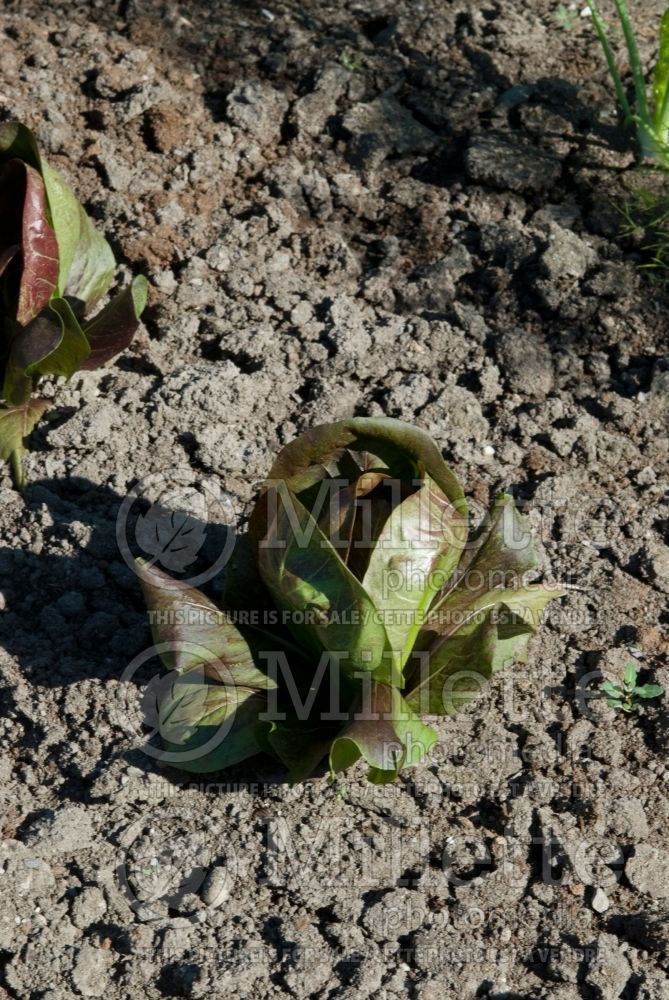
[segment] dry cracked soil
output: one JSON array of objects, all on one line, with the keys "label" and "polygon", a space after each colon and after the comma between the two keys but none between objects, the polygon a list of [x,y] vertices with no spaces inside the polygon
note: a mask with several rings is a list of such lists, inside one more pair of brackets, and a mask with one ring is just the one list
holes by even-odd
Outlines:
[{"label": "dry cracked soil", "polygon": [[[619,126],[591,22],[576,10],[560,22],[554,0],[371,0],[190,3],[4,0],[0,14],[1,117],[26,120],[115,247],[122,277],[143,270],[153,286],[144,326],[130,349],[105,369],[44,387],[55,403],[33,438],[28,489],[17,494],[5,468],[0,479],[2,622],[0,998],[106,997],[488,998],[492,1000],[666,1000],[669,995],[669,777],[666,703],[627,719],[590,695],[636,656],[642,680],[669,685],[668,302],[666,287],[641,270],[643,235],[624,231],[618,209],[638,180],[633,149]],[[386,789],[368,785],[361,767],[332,787],[321,777],[292,788],[267,757],[199,782],[160,766],[144,747],[138,699],[150,670],[135,659],[151,642],[138,582],[127,557],[150,502],[200,504],[197,566],[212,567],[243,522],[276,449],[313,424],[350,415],[400,416],[432,433],[476,504],[509,487],[527,512],[541,545],[544,572],[575,587],[548,612],[527,666],[496,683],[457,719],[438,722],[440,740],[426,761]],[[660,3],[635,4],[643,59],[650,59]],[[235,557],[204,588],[214,596],[244,566]]]}]

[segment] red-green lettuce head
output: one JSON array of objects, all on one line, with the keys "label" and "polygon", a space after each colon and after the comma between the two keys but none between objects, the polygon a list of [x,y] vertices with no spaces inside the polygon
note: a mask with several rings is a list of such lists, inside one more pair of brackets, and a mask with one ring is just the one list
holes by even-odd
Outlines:
[{"label": "red-green lettuce head", "polygon": [[315,648],[349,652],[351,670],[371,670],[377,680],[397,682],[429,606],[456,569],[467,537],[467,509],[462,487],[427,434],[403,422],[386,418],[354,418],[312,429],[284,448],[274,463],[251,518],[251,531],[261,576],[278,606],[295,616],[302,636],[307,632]]}]

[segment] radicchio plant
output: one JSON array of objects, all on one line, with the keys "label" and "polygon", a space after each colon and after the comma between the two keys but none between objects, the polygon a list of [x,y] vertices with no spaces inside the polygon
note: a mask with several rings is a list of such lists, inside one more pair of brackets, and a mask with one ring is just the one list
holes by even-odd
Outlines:
[{"label": "radicchio plant", "polygon": [[11,461],[17,486],[25,482],[21,463],[25,440],[48,406],[48,400],[33,397],[40,376],[52,375],[70,378],[76,371],[95,369],[129,346],[147,300],[148,282],[140,276],[91,318],[89,314],[101,302],[113,282],[116,264],[109,244],[96,229],[63,177],[42,158],[32,132],[19,122],[0,123],[0,374],[4,404],[0,409],[0,459]]},{"label": "radicchio plant", "polygon": [[[470,533],[467,504],[460,484],[428,435],[398,420],[356,418],[315,428],[285,447],[276,459],[250,519],[250,534],[260,579],[269,596],[259,628],[236,624],[204,595],[147,564],[139,566],[156,644],[171,651],[163,657],[169,671],[158,696],[157,721],[167,758],[187,771],[216,771],[264,750],[276,756],[296,781],[313,773],[326,756],[332,777],[363,757],[372,783],[394,780],[401,768],[418,762],[433,745],[437,734],[420,716],[451,715],[480,692],[484,682],[505,665],[526,661],[528,643],[548,602],[564,593],[560,587],[524,582],[524,576],[538,565],[529,534],[510,494],[499,494],[484,522]],[[254,606],[263,606],[259,583]]]}]

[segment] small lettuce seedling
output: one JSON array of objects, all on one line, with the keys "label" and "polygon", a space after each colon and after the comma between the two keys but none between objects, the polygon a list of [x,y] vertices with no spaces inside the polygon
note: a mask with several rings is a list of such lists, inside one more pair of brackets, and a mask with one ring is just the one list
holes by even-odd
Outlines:
[{"label": "small lettuce seedling", "polygon": [[49,405],[46,400],[33,397],[41,376],[54,375],[69,379],[77,371],[98,368],[127,347],[132,340],[147,299],[148,283],[141,275],[91,318],[90,314],[110,290],[116,266],[111,248],[92,223],[61,174],[49,166],[40,153],[33,133],[19,122],[0,123],[0,374],[4,404],[0,409],[0,458],[11,463],[17,487],[25,483],[22,462],[26,438]]},{"label": "small lettuce seedling", "polygon": [[630,660],[624,672],[622,686],[608,680],[602,684],[600,689],[607,697],[607,704],[612,708],[630,714],[637,711],[642,701],[661,697],[664,693],[664,688],[656,684],[637,685],[638,672],[634,663]]},{"label": "small lettuce seedling", "polygon": [[211,773],[265,750],[281,761],[294,781],[305,779],[327,757],[332,778],[362,757],[367,764],[369,780],[378,784],[394,780],[401,768],[418,762],[436,741],[436,732],[420,716],[452,715],[475,697],[496,671],[514,662],[526,662],[528,641],[538,627],[544,606],[565,592],[560,588],[523,580],[538,564],[530,536],[510,494],[499,494],[483,524],[470,533],[467,504],[460,484],[427,434],[395,419],[357,418],[317,427],[290,443],[277,457],[251,516],[249,533],[260,578],[245,609],[258,608],[264,583],[268,598],[258,629],[246,628],[220,612],[204,595],[147,564],[138,565],[157,647],[169,672],[157,701],[158,726],[168,760],[185,770]]},{"label": "small lettuce seedling", "polygon": [[625,41],[633,78],[634,94],[634,105],[630,104],[609,39],[609,32],[599,10],[597,0],[587,0],[615,89],[618,102],[627,125],[635,124],[642,159],[656,163],[664,169],[669,169],[669,8],[666,9],[660,23],[658,41],[659,53],[652,80],[652,103],[648,99],[646,81],[626,0],[613,0],[616,12]]}]

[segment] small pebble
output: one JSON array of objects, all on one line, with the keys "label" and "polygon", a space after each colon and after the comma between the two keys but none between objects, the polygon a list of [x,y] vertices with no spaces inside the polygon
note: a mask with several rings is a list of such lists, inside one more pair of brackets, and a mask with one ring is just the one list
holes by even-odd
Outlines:
[{"label": "small pebble", "polygon": [[604,913],[609,909],[610,903],[605,893],[601,888],[597,888],[591,900],[591,905],[593,910],[598,913]]}]

